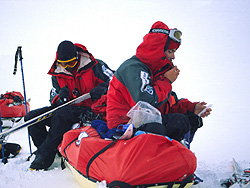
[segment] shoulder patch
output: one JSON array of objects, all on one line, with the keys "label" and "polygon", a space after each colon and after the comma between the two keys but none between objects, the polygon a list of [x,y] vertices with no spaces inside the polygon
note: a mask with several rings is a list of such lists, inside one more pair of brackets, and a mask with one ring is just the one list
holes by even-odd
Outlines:
[{"label": "shoulder patch", "polygon": [[113,72],[111,70],[106,67],[104,66],[106,65],[102,65],[102,70],[105,75],[109,77],[110,81],[111,80],[113,76]]},{"label": "shoulder patch", "polygon": [[142,79],[141,92],[144,92],[145,91],[151,95],[153,95],[154,92],[153,87],[148,85],[150,82],[149,78],[149,74],[147,72],[143,71],[141,71],[140,75],[141,81]]},{"label": "shoulder patch", "polygon": [[56,92],[56,88],[53,87],[51,90],[50,94],[53,98],[54,97],[59,94]]}]

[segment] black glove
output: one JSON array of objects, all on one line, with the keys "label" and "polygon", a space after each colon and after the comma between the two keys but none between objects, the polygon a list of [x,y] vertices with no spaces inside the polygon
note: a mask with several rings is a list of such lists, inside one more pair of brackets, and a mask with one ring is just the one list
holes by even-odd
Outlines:
[{"label": "black glove", "polygon": [[105,82],[97,86],[92,89],[91,88],[90,94],[92,102],[93,101],[97,99],[101,98],[101,96],[107,93],[109,83],[107,82]]},{"label": "black glove", "polygon": [[79,116],[79,120],[80,119],[82,123],[86,123],[91,122],[96,119],[96,115],[95,114],[90,107],[81,106],[79,110],[77,110],[81,112]]},{"label": "black glove", "polygon": [[60,89],[59,93],[59,97],[62,102],[67,102],[68,101],[69,93],[69,89],[67,85],[66,86]]}]

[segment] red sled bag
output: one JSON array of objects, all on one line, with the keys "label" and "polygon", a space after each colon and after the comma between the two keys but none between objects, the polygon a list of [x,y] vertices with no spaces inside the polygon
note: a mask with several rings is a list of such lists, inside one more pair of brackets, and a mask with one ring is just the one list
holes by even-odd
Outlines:
[{"label": "red sled bag", "polygon": [[[6,92],[5,94],[1,94],[0,101],[1,113],[1,117],[5,118],[20,117],[24,117],[26,114],[24,99],[23,95],[19,92],[15,91],[11,92]],[[27,107],[28,113],[30,110],[30,105],[27,101]]]},{"label": "red sled bag", "polygon": [[179,183],[193,175],[196,168],[196,158],[194,154],[180,143],[176,141],[163,136],[148,134],[142,134],[134,137],[128,140],[107,140],[101,139],[95,129],[89,126],[81,129],[68,131],[68,132],[64,134],[63,140],[59,148],[59,150],[68,163],[72,166],[84,177],[93,182],[106,180],[108,186],[117,182],[123,183],[132,187],[144,185],[166,185],[170,182]]}]

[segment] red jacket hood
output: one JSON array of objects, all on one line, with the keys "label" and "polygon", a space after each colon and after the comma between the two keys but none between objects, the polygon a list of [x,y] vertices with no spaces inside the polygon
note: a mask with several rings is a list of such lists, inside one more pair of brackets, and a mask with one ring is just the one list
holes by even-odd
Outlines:
[{"label": "red jacket hood", "polygon": [[[94,57],[91,53],[89,53],[87,49],[84,45],[77,43],[73,44],[75,45],[81,59],[81,56],[84,56],[85,58],[86,59],[86,58],[90,60],[86,61],[86,60],[84,61],[86,62],[82,63],[82,60],[80,66],[85,66],[87,64],[91,61],[96,61]],[[55,60],[48,73],[48,74],[53,75],[54,72],[55,74],[55,70],[57,69],[58,62],[57,64],[57,53],[56,51],[56,56]],[[82,67],[80,67],[77,69],[80,70],[78,69]],[[90,68],[89,66],[88,68]]]},{"label": "red jacket hood", "polygon": [[[164,48],[166,44],[168,37],[168,35],[161,33],[152,33],[150,32],[144,36],[143,41],[138,47],[136,52],[136,56],[145,64],[149,67],[153,74],[155,74],[157,70],[158,71],[162,73],[171,68],[174,65],[167,58],[164,52]],[[162,22],[158,21],[152,25],[151,29],[156,28],[161,29],[165,29],[169,30],[168,26]]]}]

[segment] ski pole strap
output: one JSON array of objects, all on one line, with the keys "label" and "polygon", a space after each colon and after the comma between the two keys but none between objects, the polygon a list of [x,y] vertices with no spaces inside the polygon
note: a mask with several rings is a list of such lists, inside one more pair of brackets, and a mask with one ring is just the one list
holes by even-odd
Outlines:
[{"label": "ski pole strap", "polygon": [[15,56],[14,73],[13,71],[14,76],[15,75],[17,70],[17,67],[18,55],[19,57],[20,62],[23,58],[22,57],[22,51],[21,50],[22,46],[18,46],[17,49]]},{"label": "ski pole strap", "polygon": [[19,54],[19,60],[20,60],[24,59],[22,57],[22,51],[21,50],[22,46],[18,46],[17,50]]},{"label": "ski pole strap", "polygon": [[15,55],[15,59],[14,70],[13,74],[15,75],[17,70],[17,66],[18,56],[18,50],[17,50]]}]

